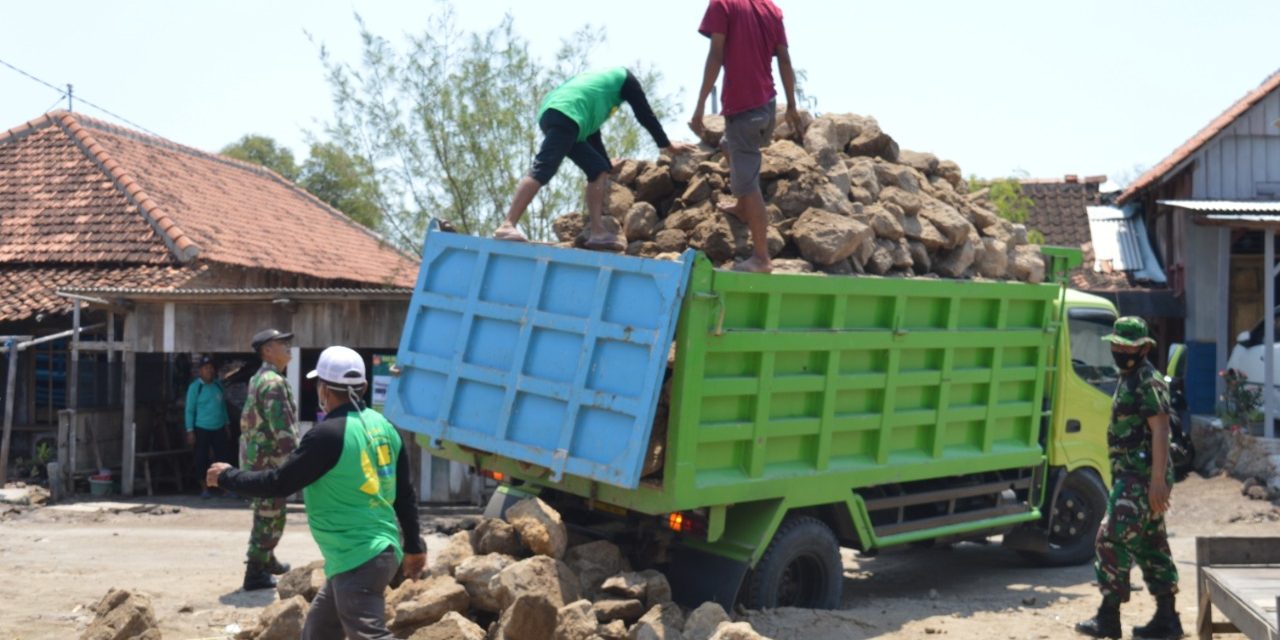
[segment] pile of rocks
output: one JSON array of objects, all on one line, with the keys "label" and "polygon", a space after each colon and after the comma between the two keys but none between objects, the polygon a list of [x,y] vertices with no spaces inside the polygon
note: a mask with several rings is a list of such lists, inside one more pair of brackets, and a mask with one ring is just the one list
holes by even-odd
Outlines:
[{"label": "pile of rocks", "polygon": [[101,600],[90,608],[97,615],[81,636],[81,640],[159,640],[161,635],[151,602],[145,595],[127,590],[111,588]]},{"label": "pile of rocks", "polygon": [[[772,144],[764,149],[761,177],[769,214],[768,246],[777,271],[845,275],[861,274],[995,279],[1042,282],[1046,270],[1038,246],[1028,244],[1026,228],[998,217],[981,193],[969,194],[959,166],[930,154],[903,150],[871,117],[842,114],[810,118],[802,138],[781,123]],[[690,247],[703,251],[718,266],[751,255],[747,226],[716,208],[717,201],[728,196],[729,168],[718,148],[724,129],[723,117],[709,115],[700,151],[675,157],[662,156],[657,162],[626,160],[617,171],[608,194],[606,224],[628,242],[627,254],[668,259]],[[553,229],[562,246],[582,246],[585,215],[573,212],[554,220]]]},{"label": "pile of rocks", "polygon": [[[618,546],[601,540],[570,547],[568,532],[558,513],[540,500],[532,497],[509,508],[504,520],[485,519],[474,529],[453,534],[444,549],[431,554],[428,578],[408,581],[387,592],[387,621],[396,637],[426,640],[763,640],[746,622],[734,622],[720,605],[707,602],[689,613],[672,602],[671,587],[664,575],[654,570],[634,571]],[[324,581],[319,563],[293,570],[281,579],[278,589],[281,599],[264,611],[257,627],[237,636],[244,640],[271,640],[298,637],[308,604]]]}]

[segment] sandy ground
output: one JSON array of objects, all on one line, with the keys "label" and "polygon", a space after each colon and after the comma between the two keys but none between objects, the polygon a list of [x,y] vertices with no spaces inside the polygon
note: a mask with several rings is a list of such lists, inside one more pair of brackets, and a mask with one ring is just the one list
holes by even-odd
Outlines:
[{"label": "sandy ground", "polygon": [[[180,497],[119,503],[81,502],[29,510],[10,510],[0,522],[0,640],[76,637],[92,617],[87,608],[111,587],[136,588],[151,596],[165,639],[226,638],[229,625],[250,626],[275,592],[241,593],[242,561],[251,515],[243,502]],[[1019,556],[992,545],[963,544],[952,548],[898,550],[865,559],[847,553],[844,610],[823,612],[787,610],[750,613],[758,630],[778,640],[951,637],[980,639],[1027,638],[1074,638],[1073,622],[1091,616],[1098,600],[1090,566],[1045,570],[1027,565]],[[1170,518],[1171,543],[1182,574],[1183,594],[1178,603],[1186,626],[1195,619],[1194,538],[1199,535],[1280,535],[1280,507],[1241,497],[1239,482],[1225,478],[1206,480],[1194,476],[1174,489],[1175,509]],[[297,565],[320,558],[299,506],[291,510],[278,556]],[[1125,627],[1145,622],[1155,608],[1149,596],[1139,592],[1123,612]],[[433,551],[444,538],[436,534],[427,540]],[[427,525],[438,522],[426,514]]]}]

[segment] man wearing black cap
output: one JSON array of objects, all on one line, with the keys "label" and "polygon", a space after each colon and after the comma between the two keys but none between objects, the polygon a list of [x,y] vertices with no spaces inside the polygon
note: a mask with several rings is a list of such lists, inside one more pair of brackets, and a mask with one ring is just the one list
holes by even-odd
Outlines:
[{"label": "man wearing black cap", "polygon": [[[291,388],[283,374],[291,360],[290,347],[293,334],[267,328],[254,336],[252,346],[262,360],[262,366],[250,381],[248,394],[241,416],[243,467],[254,472],[278,468],[297,444],[296,407]],[[243,586],[244,590],[270,589],[276,586],[274,575],[281,575],[289,571],[289,565],[279,562],[273,553],[282,536],[285,523],[286,497],[253,499],[254,519],[249,543],[247,565]]]},{"label": "man wearing black cap", "polygon": [[212,357],[204,356],[199,361],[198,378],[191,383],[187,392],[184,415],[188,446],[193,446],[196,468],[200,473],[199,485],[203,487],[201,497],[207,499],[212,495],[205,483],[205,473],[211,461],[209,456],[212,451],[214,462],[228,462],[232,459],[229,436],[227,432],[228,419],[222,383],[216,379],[216,368]]}]

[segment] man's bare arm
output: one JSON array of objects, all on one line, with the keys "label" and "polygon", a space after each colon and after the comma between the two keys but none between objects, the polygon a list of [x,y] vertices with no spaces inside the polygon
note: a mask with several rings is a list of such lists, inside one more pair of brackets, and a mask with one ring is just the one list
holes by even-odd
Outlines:
[{"label": "man's bare arm", "polygon": [[706,101],[712,90],[723,66],[726,34],[722,33],[712,33],[710,37],[710,44],[704,68],[704,75],[694,113],[689,125],[695,134],[701,136],[704,128],[702,120],[705,113]]}]

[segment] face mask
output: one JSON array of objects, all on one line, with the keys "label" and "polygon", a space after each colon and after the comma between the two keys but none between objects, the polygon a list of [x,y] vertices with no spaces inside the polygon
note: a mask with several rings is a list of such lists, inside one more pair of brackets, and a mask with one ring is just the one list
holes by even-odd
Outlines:
[{"label": "face mask", "polygon": [[328,413],[328,409],[325,404],[325,400],[324,385],[320,384],[317,384],[317,397],[318,405],[322,413]]},{"label": "face mask", "polygon": [[1133,370],[1137,365],[1141,357],[1140,353],[1126,353],[1118,351],[1112,351],[1112,355],[1116,366],[1120,371],[1125,372]]}]

